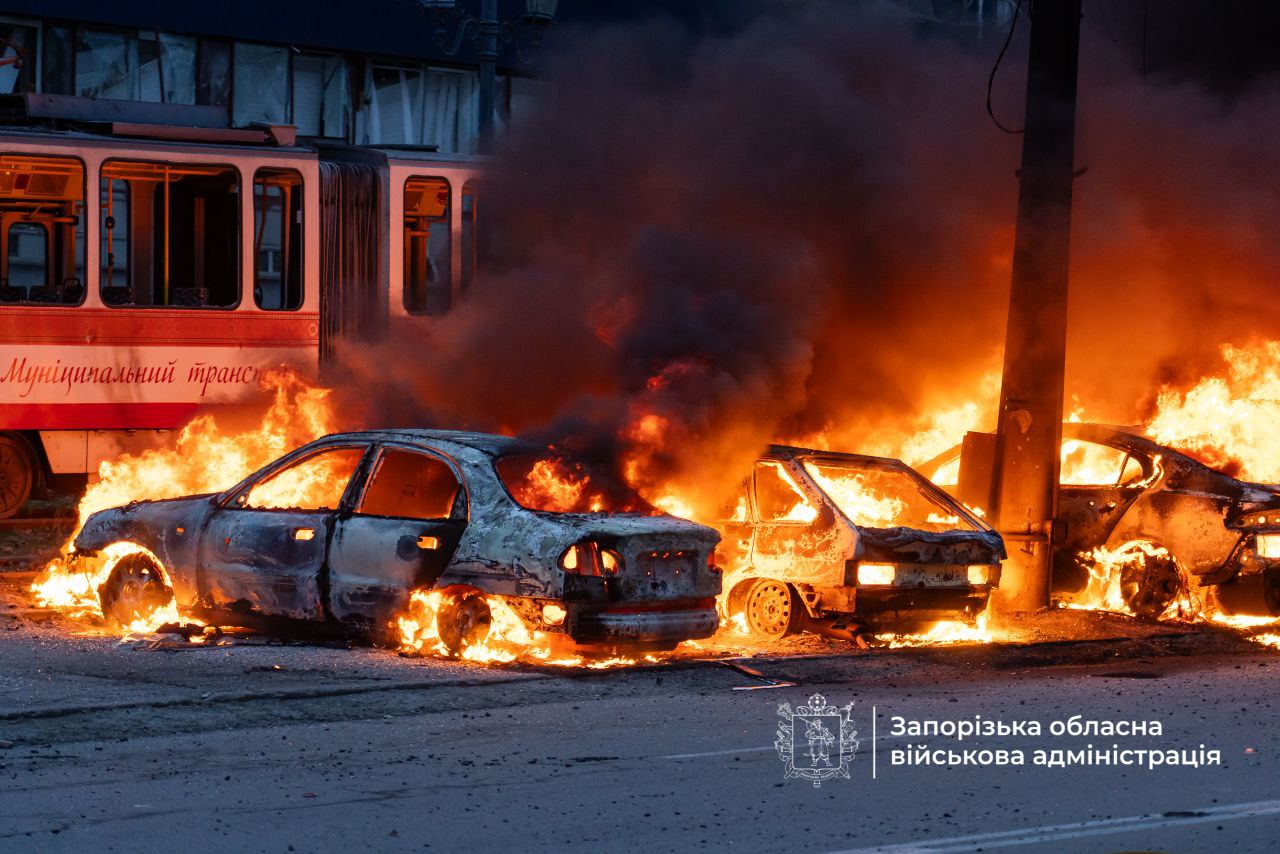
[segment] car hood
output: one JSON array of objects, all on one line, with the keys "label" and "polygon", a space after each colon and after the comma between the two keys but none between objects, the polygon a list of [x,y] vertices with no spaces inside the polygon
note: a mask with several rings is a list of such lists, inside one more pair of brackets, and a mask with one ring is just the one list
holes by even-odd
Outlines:
[{"label": "car hood", "polygon": [[1002,538],[996,531],[972,531],[954,530],[935,532],[903,527],[885,529],[855,526],[859,534],[858,559],[901,563],[994,564],[1005,558],[1006,554]]}]

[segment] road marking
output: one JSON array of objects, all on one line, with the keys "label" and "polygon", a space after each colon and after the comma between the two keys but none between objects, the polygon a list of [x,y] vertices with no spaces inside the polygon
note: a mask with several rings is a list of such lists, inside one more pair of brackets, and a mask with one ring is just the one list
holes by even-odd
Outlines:
[{"label": "road marking", "polygon": [[828,854],[941,854],[945,852],[963,852],[1051,842],[1072,839],[1138,831],[1146,831],[1211,822],[1220,822],[1280,814],[1280,800],[1225,805],[1214,805],[1191,810],[1094,820],[1038,827],[941,838],[866,848],[844,850]]}]

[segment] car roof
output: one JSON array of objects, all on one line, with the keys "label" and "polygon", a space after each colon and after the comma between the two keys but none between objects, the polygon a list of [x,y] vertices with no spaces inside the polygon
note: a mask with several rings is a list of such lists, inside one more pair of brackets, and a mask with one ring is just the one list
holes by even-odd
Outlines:
[{"label": "car roof", "polygon": [[379,441],[446,442],[480,451],[491,456],[499,456],[522,452],[532,452],[540,449],[536,444],[511,436],[468,431],[408,428],[391,428],[391,429],[356,431],[330,435],[325,439],[358,439]]},{"label": "car roof", "polygon": [[905,469],[909,468],[901,459],[823,450],[784,445],[769,445],[762,459],[799,459],[804,458],[823,459],[860,465],[867,465]]}]

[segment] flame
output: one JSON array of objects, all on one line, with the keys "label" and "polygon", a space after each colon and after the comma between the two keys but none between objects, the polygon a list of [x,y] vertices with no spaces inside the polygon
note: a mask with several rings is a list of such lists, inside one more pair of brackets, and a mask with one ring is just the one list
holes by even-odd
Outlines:
[{"label": "flame", "polygon": [[866,484],[864,474],[851,471],[836,474],[835,468],[806,465],[806,471],[850,520],[855,525],[878,528],[892,527],[907,505],[902,500],[887,496],[880,496]]},{"label": "flame", "polygon": [[450,594],[448,590],[423,588],[412,592],[406,613],[397,618],[401,651],[410,654],[450,657],[481,664],[521,663],[601,669],[661,661],[657,656],[647,655],[637,658],[616,655],[603,658],[593,658],[566,652],[567,641],[564,637],[547,633],[530,631],[521,618],[499,596],[487,595],[481,596],[490,611],[491,623],[487,637],[482,642],[466,644],[455,656],[441,638],[438,623],[439,612]]},{"label": "flame", "polygon": [[894,634],[888,633],[876,635],[877,639],[887,644],[890,649],[911,646],[946,645],[964,643],[991,643],[995,636],[988,626],[987,615],[984,613],[979,615],[973,624],[960,621],[938,621],[922,634]]},{"label": "flame", "polygon": [[[213,415],[198,415],[180,431],[173,447],[155,449],[101,463],[98,481],[89,486],[78,506],[78,524],[59,557],[48,563],[30,587],[38,606],[61,610],[76,618],[102,618],[97,590],[121,558],[142,548],[132,543],[114,543],[94,556],[72,556],[72,543],[89,516],[97,511],[135,501],[217,492],[226,489],[293,448],[334,431],[334,418],[327,389],[311,386],[295,371],[284,369],[265,373],[261,384],[273,397],[258,426],[241,431],[223,430]],[[151,626],[185,619],[175,610],[141,621],[147,626],[125,627],[126,631],[140,632]],[[302,497],[300,481],[286,484],[295,503]]]},{"label": "flame", "polygon": [[1212,466],[1256,482],[1280,483],[1280,436],[1274,428],[1280,420],[1280,341],[1259,341],[1243,347],[1224,345],[1221,349],[1226,375],[1205,377],[1183,393],[1165,386],[1158,395],[1156,414],[1147,425],[1147,432],[1157,441],[1188,452]]}]

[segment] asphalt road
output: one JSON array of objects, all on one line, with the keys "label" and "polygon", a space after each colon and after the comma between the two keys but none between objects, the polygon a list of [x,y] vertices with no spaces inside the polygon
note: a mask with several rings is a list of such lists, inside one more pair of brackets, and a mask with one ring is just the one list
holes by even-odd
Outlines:
[{"label": "asphalt road", "polygon": [[[1274,724],[1280,657],[1231,638],[1172,635],[1140,640],[1018,647],[880,650],[867,652],[827,644],[820,655],[758,657],[748,663],[769,679],[798,683],[781,688],[715,661],[689,660],[635,670],[598,672],[489,669],[442,661],[405,659],[384,651],[240,641],[226,647],[187,648],[74,636],[75,626],[13,610],[0,613],[0,740],[0,816],[0,851],[340,851],[344,850],[893,851],[1275,851],[1280,833],[1280,737]],[[788,780],[774,746],[779,703],[801,706],[816,692],[837,706],[851,702],[860,743],[845,780]],[[1097,719],[1162,721],[1163,737],[1120,737],[892,738],[892,718],[969,720],[1065,720],[1074,713]],[[1086,744],[1221,750],[1222,765],[1203,767],[1043,767],[1030,764],[1032,749],[1078,749]],[[1026,749],[1027,766],[894,767],[891,751],[922,740],[939,749]]]}]

